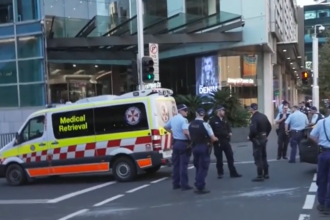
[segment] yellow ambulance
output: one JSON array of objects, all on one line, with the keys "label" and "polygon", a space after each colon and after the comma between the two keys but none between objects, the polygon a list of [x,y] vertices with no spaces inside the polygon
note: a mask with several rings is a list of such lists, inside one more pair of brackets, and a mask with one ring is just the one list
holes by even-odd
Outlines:
[{"label": "yellow ambulance", "polygon": [[172,152],[172,140],[171,133],[167,132],[163,127],[170,118],[177,114],[176,102],[172,96],[173,92],[168,89],[160,88],[127,93],[119,96],[106,95],[82,99],[74,103],[58,106],[52,106],[34,113],[29,116],[12,141],[0,150],[0,177],[5,177],[8,183],[15,186],[23,184],[31,178],[105,172],[111,172],[115,177],[117,181],[124,182],[134,180],[137,175],[143,173],[153,173],[158,171],[162,165],[169,165]]}]

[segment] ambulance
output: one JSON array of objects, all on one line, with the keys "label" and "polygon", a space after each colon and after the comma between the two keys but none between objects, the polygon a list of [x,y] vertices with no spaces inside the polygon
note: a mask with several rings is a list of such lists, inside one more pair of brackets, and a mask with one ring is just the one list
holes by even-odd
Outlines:
[{"label": "ambulance", "polygon": [[172,90],[160,88],[131,92],[118,96],[106,95],[82,99],[74,103],[59,106],[51,106],[43,110],[38,111],[30,115],[16,134],[15,138],[8,144],[0,150],[0,177],[5,178],[9,185],[17,186],[22,185],[31,179],[42,177],[70,175],[75,174],[112,173],[117,181],[122,182],[133,181],[137,175],[144,173],[155,173],[164,165],[169,165],[172,152],[172,135],[164,129],[164,124],[177,114],[176,102],[172,96]]}]

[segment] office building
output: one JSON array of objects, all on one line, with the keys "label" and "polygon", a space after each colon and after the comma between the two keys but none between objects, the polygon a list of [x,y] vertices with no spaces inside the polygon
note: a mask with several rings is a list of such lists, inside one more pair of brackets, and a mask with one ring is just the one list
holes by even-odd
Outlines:
[{"label": "office building", "polygon": [[[299,76],[297,71],[303,66],[298,41],[298,26],[295,0],[284,0],[278,1],[262,0],[144,0],[143,7],[145,54],[149,54],[148,43],[155,43],[159,44],[159,73],[156,77],[163,87],[172,88],[176,94],[206,94],[213,88],[227,87],[239,95],[246,106],[252,102],[257,102],[261,110],[270,118],[274,117],[276,105],[283,99],[297,102],[297,91],[295,86]],[[40,17],[35,17],[35,22],[40,24],[40,19],[44,19],[44,34],[47,51],[40,59],[46,62],[43,79],[46,95],[40,98],[40,104],[47,102],[75,101],[79,98],[102,94],[119,94],[131,90],[135,85],[127,71],[127,65],[136,58],[137,48],[137,38],[136,0],[35,0]],[[15,112],[26,112],[24,105],[19,104]],[[21,22],[14,20],[8,23],[13,27],[18,26]],[[13,10],[13,17],[17,16],[17,11]],[[14,62],[19,63],[19,56]]]}]

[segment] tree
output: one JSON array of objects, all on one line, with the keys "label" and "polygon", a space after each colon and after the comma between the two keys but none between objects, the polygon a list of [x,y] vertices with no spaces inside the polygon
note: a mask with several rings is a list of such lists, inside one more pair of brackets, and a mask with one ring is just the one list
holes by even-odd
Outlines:
[{"label": "tree", "polygon": [[319,76],[318,80],[320,93],[320,99],[327,99],[330,95],[330,31],[325,32],[326,41],[322,46],[319,51]]}]

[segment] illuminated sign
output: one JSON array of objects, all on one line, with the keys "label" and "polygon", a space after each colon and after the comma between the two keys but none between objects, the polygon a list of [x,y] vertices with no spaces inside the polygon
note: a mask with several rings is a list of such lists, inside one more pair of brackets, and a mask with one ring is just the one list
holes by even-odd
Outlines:
[{"label": "illuminated sign", "polygon": [[199,88],[199,94],[207,94],[215,91],[221,88],[219,87],[221,86],[204,86],[200,85]]},{"label": "illuminated sign", "polygon": [[254,84],[254,80],[252,79],[235,78],[234,78],[228,78],[227,83],[230,84],[246,84],[250,85]]}]

